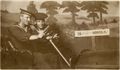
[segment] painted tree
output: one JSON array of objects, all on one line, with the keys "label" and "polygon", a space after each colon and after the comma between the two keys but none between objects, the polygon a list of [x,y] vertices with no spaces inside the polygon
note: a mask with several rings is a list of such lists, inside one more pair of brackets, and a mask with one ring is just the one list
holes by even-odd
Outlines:
[{"label": "painted tree", "polygon": [[95,25],[95,18],[99,18],[98,14],[93,12],[91,13],[89,13],[87,17],[89,18],[92,17],[93,18],[93,22]]},{"label": "painted tree", "polygon": [[85,1],[81,2],[81,10],[88,10],[86,11],[90,14],[86,17],[92,17],[93,18],[93,22],[95,25],[95,18],[99,18],[97,12],[96,14],[97,9],[96,5],[97,7],[97,5],[96,1]]},{"label": "painted tree", "polygon": [[110,4],[106,1],[96,1],[97,7],[96,5],[97,9],[97,10],[100,14],[100,22],[102,23],[103,22],[103,18],[102,14],[108,14],[107,9],[108,9],[107,5]]},{"label": "painted tree", "polygon": [[[89,13],[87,17],[89,18],[90,17],[94,18],[93,19],[93,24],[95,24],[95,18],[99,18],[97,12],[97,6],[96,8],[97,4],[96,1],[84,1],[82,2],[81,3],[81,9],[83,10],[87,10],[88,14]],[[95,50],[96,50],[96,46],[95,37],[93,37],[95,36],[91,37],[92,45],[92,49]]]},{"label": "painted tree", "polygon": [[42,3],[40,7],[41,8],[45,8],[47,10],[47,14],[52,15],[52,16],[58,14],[58,12],[56,11],[60,5],[58,2],[54,1],[46,1]]},{"label": "painted tree", "polygon": [[54,1],[46,1],[42,3],[40,7],[41,8],[47,9],[45,10],[48,12],[45,12],[49,15],[48,20],[48,22],[52,22],[50,23],[57,21],[57,19],[53,16],[59,13],[57,11],[58,7],[60,7],[60,4],[58,2]]},{"label": "painted tree", "polygon": [[76,13],[80,11],[80,9],[78,8],[80,5],[80,3],[76,1],[63,1],[61,7],[61,8],[65,8],[63,11],[63,13],[67,12],[71,12],[72,16],[72,22],[75,23],[76,23],[75,18],[77,15]]},{"label": "painted tree", "polygon": [[34,1],[30,1],[28,7],[27,5],[27,10],[32,13],[38,13],[38,12],[34,3]]}]

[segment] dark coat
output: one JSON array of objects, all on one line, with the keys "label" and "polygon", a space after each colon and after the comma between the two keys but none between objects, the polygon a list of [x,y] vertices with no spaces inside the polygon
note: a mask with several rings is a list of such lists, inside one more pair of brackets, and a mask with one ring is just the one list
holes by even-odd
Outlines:
[{"label": "dark coat", "polygon": [[14,25],[10,27],[9,28],[9,32],[10,36],[9,34],[10,38],[10,39],[15,48],[20,51],[29,50],[31,50],[31,45],[30,44],[29,37],[32,35],[29,33],[24,31],[22,28],[18,27],[18,25]]},{"label": "dark coat", "polygon": [[[53,47],[49,41],[49,40],[46,39],[46,36],[42,37],[44,38],[40,38],[35,40],[30,41],[31,43],[33,53],[34,52],[48,53],[54,52],[55,51]],[[37,29],[32,29],[30,26],[28,31],[31,35],[35,35],[40,34],[35,30],[40,29],[37,25],[33,26]],[[45,27],[44,26],[44,28],[45,28]]]}]

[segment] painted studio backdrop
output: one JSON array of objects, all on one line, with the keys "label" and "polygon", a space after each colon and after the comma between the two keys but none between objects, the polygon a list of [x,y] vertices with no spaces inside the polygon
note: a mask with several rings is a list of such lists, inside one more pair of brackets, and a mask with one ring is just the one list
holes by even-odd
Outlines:
[{"label": "painted studio backdrop", "polygon": [[[71,1],[61,0],[35,0],[31,1],[27,0],[17,0],[19,1],[11,0],[2,0],[1,2],[0,0],[1,6],[0,12],[1,14],[1,36],[0,34],[1,40],[0,52],[1,54],[1,69],[97,69],[101,68],[118,69],[119,67],[119,16],[119,1],[95,1],[75,0]],[[33,35],[38,35],[39,39],[30,40],[34,38],[29,38]],[[36,23],[38,22],[42,23],[40,30],[39,28],[40,26]],[[98,30],[98,35],[94,34],[94,30]],[[29,22],[25,19],[25,15],[28,16],[27,19],[29,18]],[[34,30],[38,31],[37,32],[36,34]],[[104,31],[106,28],[108,31]],[[82,34],[82,31],[86,31],[84,32]],[[102,36],[102,33],[106,33],[104,34]],[[75,32],[78,31],[78,33]],[[21,49],[22,46],[22,51]]]}]

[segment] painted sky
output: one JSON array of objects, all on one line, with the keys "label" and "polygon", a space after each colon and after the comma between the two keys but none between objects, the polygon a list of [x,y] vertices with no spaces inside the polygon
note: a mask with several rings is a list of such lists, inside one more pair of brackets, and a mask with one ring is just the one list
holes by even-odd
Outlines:
[{"label": "painted sky", "polygon": [[[6,9],[10,12],[13,13],[18,13],[21,11],[19,9],[21,8],[26,9],[29,3],[29,1],[32,1],[30,0],[16,0],[18,1],[12,0],[7,1],[9,0],[2,0],[1,3],[1,9]],[[109,1],[108,9],[109,7],[108,11],[108,15],[104,15],[107,16],[119,16],[119,2],[117,1]],[[41,2],[42,3],[47,0],[35,0],[34,2],[38,11],[41,12],[45,12],[45,9],[40,9]],[[81,16],[85,16],[88,14],[84,11],[80,11],[79,13]],[[65,0],[54,0],[60,3]],[[59,14],[62,14],[62,11],[61,10],[57,10],[61,13]],[[67,14],[66,12],[65,14]],[[71,0],[71,1],[72,1],[73,0]],[[79,0],[79,1],[80,1],[81,0]],[[68,14],[69,14],[69,13],[68,12]]]}]

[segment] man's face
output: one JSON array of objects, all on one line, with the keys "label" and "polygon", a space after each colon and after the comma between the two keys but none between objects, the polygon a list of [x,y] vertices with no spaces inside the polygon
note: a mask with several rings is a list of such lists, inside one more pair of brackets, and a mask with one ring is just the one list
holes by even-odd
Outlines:
[{"label": "man's face", "polygon": [[30,16],[26,14],[21,14],[20,18],[22,23],[24,23],[24,25],[28,25],[30,21]]},{"label": "man's face", "polygon": [[36,24],[35,19],[36,18],[32,17],[30,19],[30,23],[31,25],[35,25]]},{"label": "man's face", "polygon": [[41,20],[36,20],[37,25],[41,28],[43,28],[45,22]]}]

